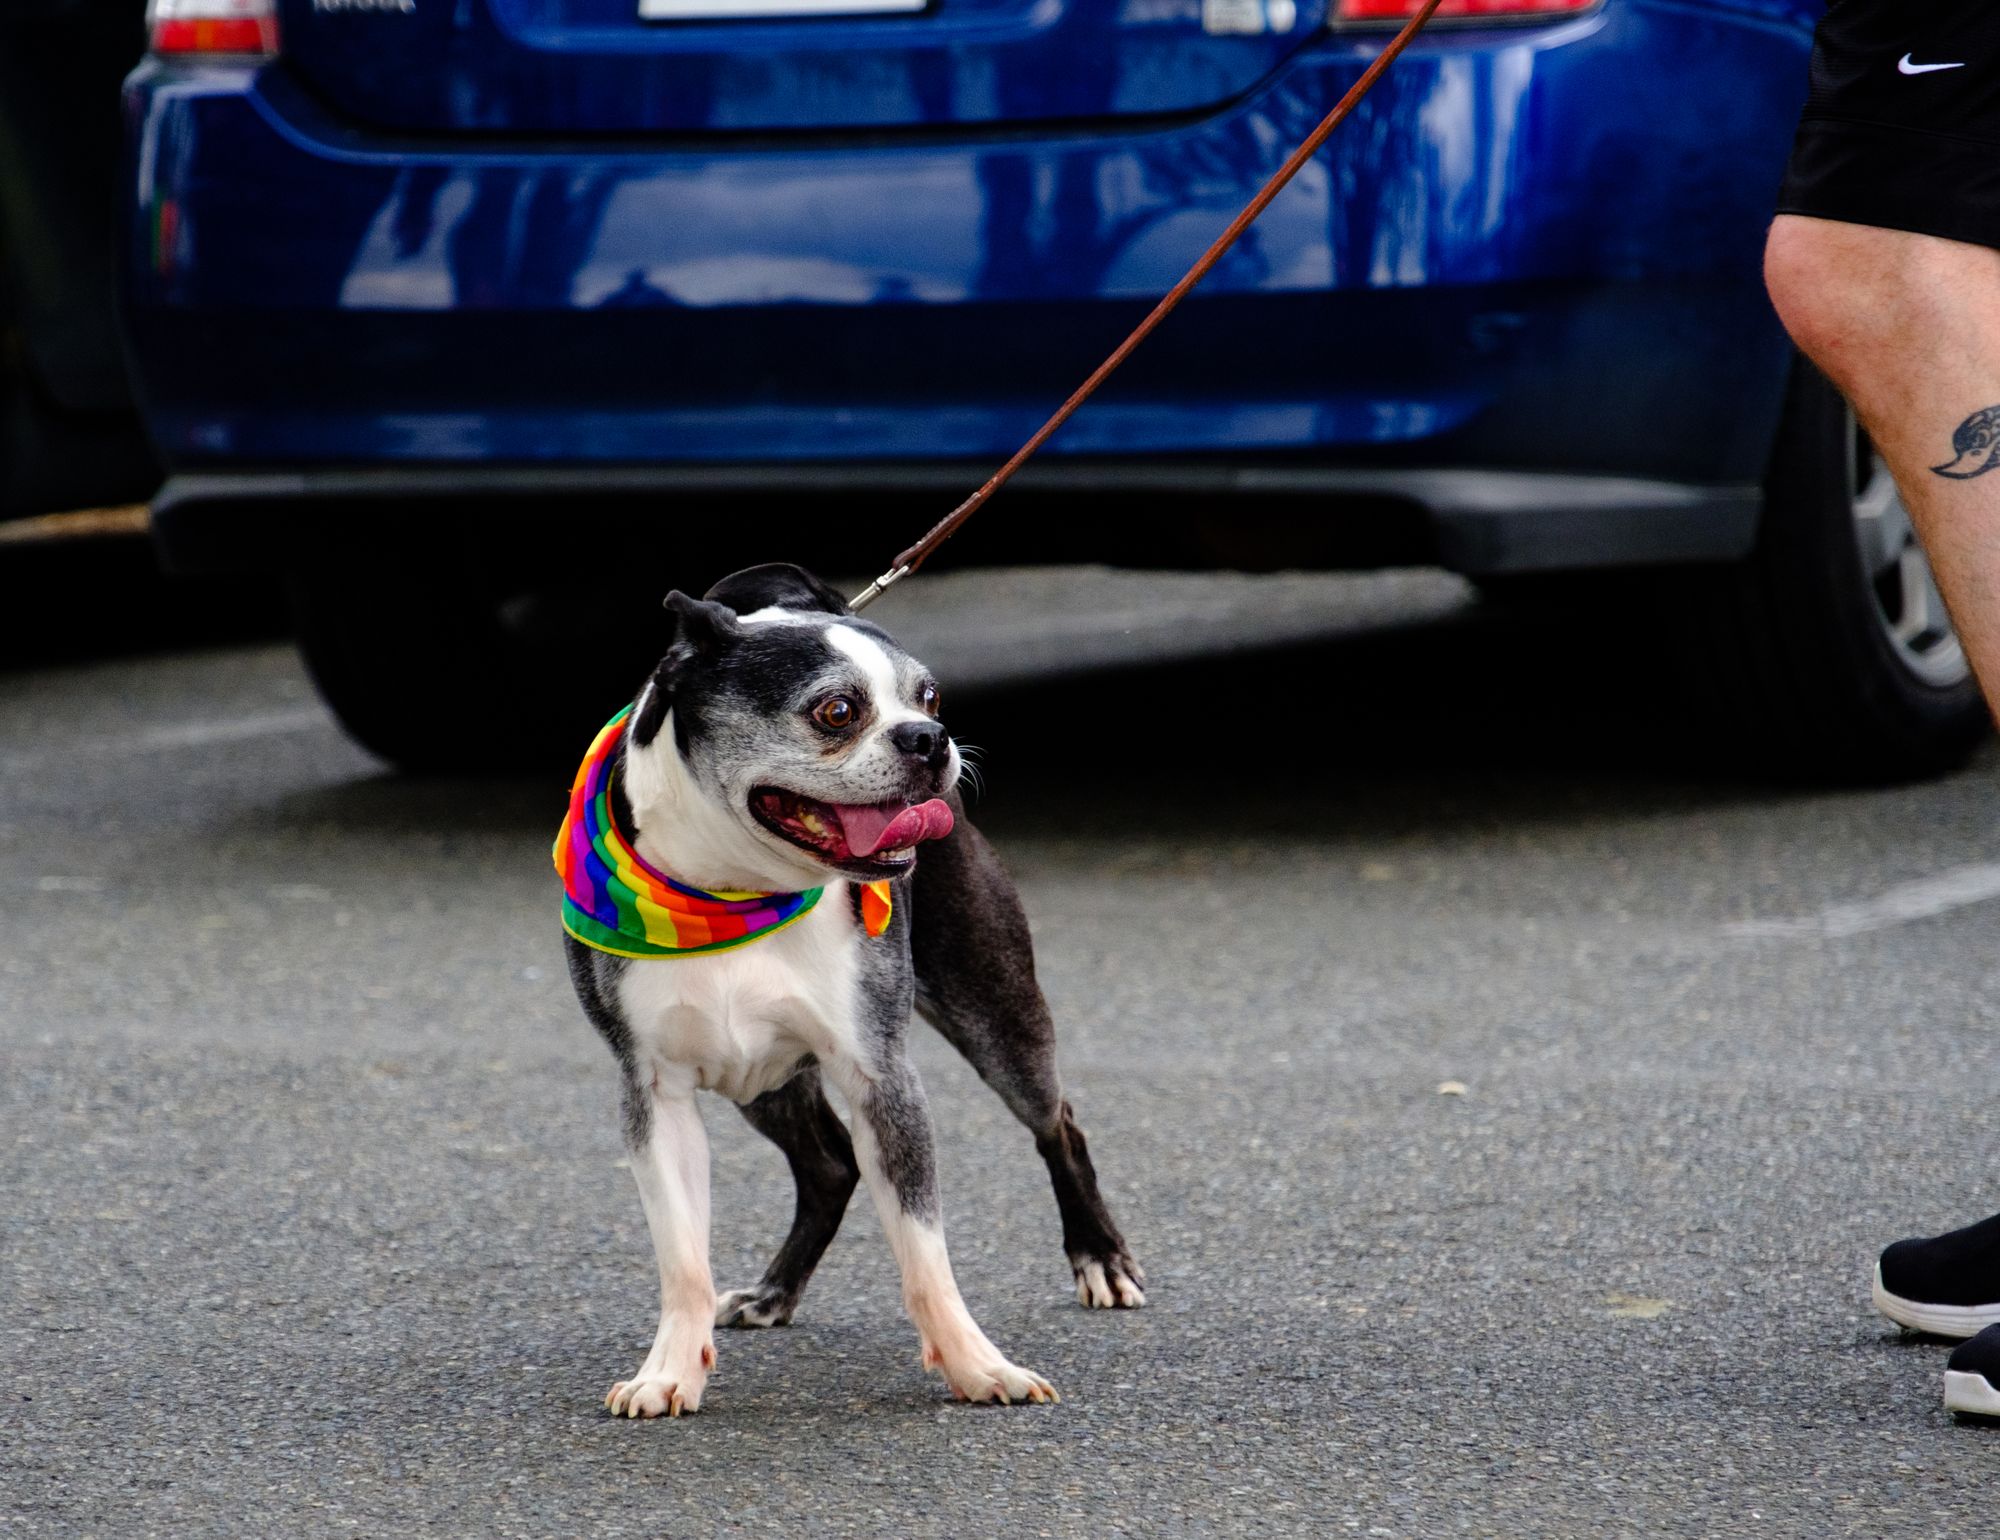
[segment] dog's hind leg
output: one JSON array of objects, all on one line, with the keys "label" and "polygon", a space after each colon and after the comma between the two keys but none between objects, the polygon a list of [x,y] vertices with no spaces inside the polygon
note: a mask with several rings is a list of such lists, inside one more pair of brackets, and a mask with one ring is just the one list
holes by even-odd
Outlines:
[{"label": "dog's hind leg", "polygon": [[629,1082],[626,1093],[626,1128],[631,1167],[639,1189],[660,1270],[661,1314],[653,1347],[634,1379],[615,1383],[605,1399],[613,1415],[635,1417],[676,1416],[699,1409],[708,1374],[715,1362],[712,1333],[715,1299],[709,1264],[709,1147],[690,1086],[665,1088],[656,1077]]},{"label": "dog's hind leg", "polygon": [[807,1067],[786,1084],[740,1107],[747,1120],[783,1150],[797,1186],[796,1208],[791,1230],[757,1286],[727,1291],[717,1302],[715,1324],[727,1327],[761,1327],[789,1325],[803,1289],[837,1231],[860,1174],[848,1133],[826,1098],[818,1068]]},{"label": "dog's hind leg", "polygon": [[952,799],[957,819],[953,834],[926,847],[913,879],[912,938],[918,1010],[961,1052],[1032,1134],[1049,1169],[1079,1302],[1092,1308],[1131,1308],[1145,1304],[1145,1281],[1099,1190],[1085,1139],[1061,1090],[1056,1065],[1054,1023],[1036,980],[1029,927],[1015,887],[991,848]]}]

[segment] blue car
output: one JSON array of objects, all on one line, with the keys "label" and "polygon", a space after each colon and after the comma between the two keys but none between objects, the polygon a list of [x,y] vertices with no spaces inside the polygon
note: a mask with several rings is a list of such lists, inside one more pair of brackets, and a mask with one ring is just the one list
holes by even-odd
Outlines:
[{"label": "blue car", "polygon": [[[1414,0],[153,0],[153,54],[129,79],[125,307],[146,417],[171,476],[155,511],[164,556],[180,568],[261,567],[291,585],[308,663],[361,741],[409,765],[433,756],[436,678],[467,681],[526,736],[549,725],[579,646],[644,662],[645,635],[613,635],[609,590],[629,580],[654,590],[778,555],[865,576],[1016,447],[1189,264],[1375,55]],[[953,560],[1093,559],[1254,568],[1438,563],[1496,589],[1617,583],[1675,631],[1699,688],[1733,702],[1744,743],[1782,747],[1829,773],[1914,774],[1961,758],[1983,728],[1977,694],[1893,485],[1837,395],[1796,359],[1762,292],[1760,249],[1806,82],[1811,0],[1457,0],[1176,316],[949,553]]]}]

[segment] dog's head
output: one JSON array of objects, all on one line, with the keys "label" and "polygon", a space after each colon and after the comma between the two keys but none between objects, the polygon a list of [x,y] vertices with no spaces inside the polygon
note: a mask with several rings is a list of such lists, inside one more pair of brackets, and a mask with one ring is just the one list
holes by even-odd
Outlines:
[{"label": "dog's head", "polygon": [[699,601],[676,591],[665,601],[674,626],[670,646],[637,700],[628,732],[624,784],[640,836],[664,857],[667,870],[702,887],[772,890],[822,883],[830,872],[868,880],[898,876],[915,866],[917,844],[950,832],[953,816],[941,799],[959,779],[960,754],[938,719],[941,692],[930,672],[877,627],[857,619],[833,589],[799,567],[774,563],[727,577]]}]

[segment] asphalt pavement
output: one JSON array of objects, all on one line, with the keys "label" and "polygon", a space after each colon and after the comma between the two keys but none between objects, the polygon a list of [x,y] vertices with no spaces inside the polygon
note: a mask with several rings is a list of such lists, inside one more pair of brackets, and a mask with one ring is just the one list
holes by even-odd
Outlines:
[{"label": "asphalt pavement", "polygon": [[[600,1400],[641,1359],[653,1329],[654,1267],[616,1129],[616,1075],[564,981],[548,847],[565,799],[562,777],[406,781],[346,742],[282,643],[35,661],[0,680],[0,1535],[565,1536],[1954,1536],[1990,1533],[2000,1430],[1954,1423],[1939,1406],[1943,1345],[1901,1335],[1866,1304],[1878,1247],[2000,1208],[1994,1118],[2000,754],[1938,783],[1884,790],[1800,789],[1735,777],[1696,728],[1557,623],[1490,614],[1447,577],[1127,578],[1079,572],[924,579],[884,601],[875,617],[930,653],[986,777],[975,814],[1020,879],[1061,1033],[1064,1072],[1108,1194],[1152,1282],[1143,1312],[1088,1313],[1075,1306],[1045,1176],[1028,1138],[938,1039],[918,1029],[958,1277],[988,1334],[1062,1390],[1060,1407],[963,1409],[921,1372],[879,1230],[858,1202],[789,1330],[725,1334],[703,1412],[682,1422],[614,1422]],[[714,1262],[723,1286],[753,1278],[790,1216],[782,1159],[714,1101]]]}]

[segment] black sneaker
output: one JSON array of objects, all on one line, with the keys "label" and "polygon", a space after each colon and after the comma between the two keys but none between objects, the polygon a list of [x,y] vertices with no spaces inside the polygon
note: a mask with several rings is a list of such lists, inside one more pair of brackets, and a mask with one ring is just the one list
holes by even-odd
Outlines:
[{"label": "black sneaker", "polygon": [[1955,1412],[2000,1418],[2000,1374],[2000,1326],[1987,1328],[1955,1349],[1948,1361],[1945,1377],[1944,1401],[1947,1409]]},{"label": "black sneaker", "polygon": [[1874,1283],[1873,1302],[1882,1313],[1905,1327],[1945,1337],[1971,1338],[2000,1322],[2000,1214],[1979,1223],[1932,1239],[1905,1239],[1892,1244],[1881,1254]]}]

